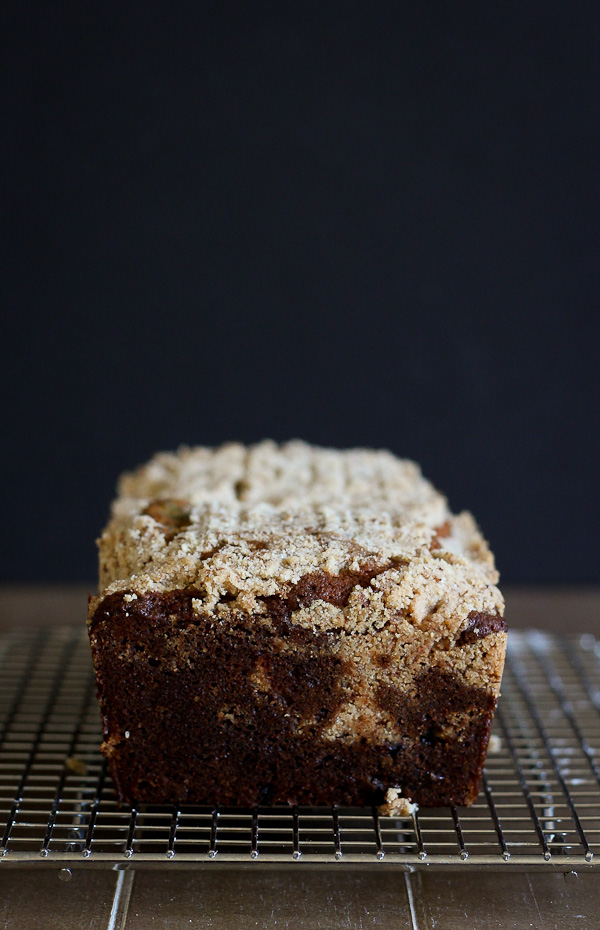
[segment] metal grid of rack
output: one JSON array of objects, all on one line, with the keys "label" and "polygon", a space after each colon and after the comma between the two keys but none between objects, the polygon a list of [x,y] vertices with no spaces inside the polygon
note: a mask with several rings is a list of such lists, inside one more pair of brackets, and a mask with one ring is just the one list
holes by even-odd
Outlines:
[{"label": "metal grid of rack", "polygon": [[470,808],[421,809],[408,818],[382,817],[375,809],[286,807],[278,806],[252,809],[160,806],[118,807],[105,762],[99,752],[100,722],[86,632],[68,627],[45,632],[15,631],[0,640],[0,866],[151,868],[242,866],[294,867],[331,865],[398,869],[437,868],[559,869],[563,872],[596,868],[600,851],[600,642],[588,635],[575,639],[559,638],[540,632],[512,633],[500,702],[479,800]]}]

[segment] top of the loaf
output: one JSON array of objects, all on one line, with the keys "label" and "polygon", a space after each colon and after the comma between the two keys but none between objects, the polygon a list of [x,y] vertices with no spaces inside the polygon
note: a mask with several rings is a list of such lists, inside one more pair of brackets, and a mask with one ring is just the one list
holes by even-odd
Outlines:
[{"label": "top of the loaf", "polygon": [[162,452],[133,472],[122,475],[118,486],[120,498],[134,501],[159,499],[177,496],[184,498],[194,505],[217,504],[248,507],[263,503],[279,510],[294,512],[307,508],[329,507],[341,511],[347,509],[411,513],[435,520],[447,512],[445,499],[422,475],[419,466],[414,462],[398,458],[388,451],[363,449],[339,450],[313,446],[301,441],[294,441],[279,445],[271,441],[264,441],[252,446],[230,443],[217,448],[201,447],[182,447],[176,453]]},{"label": "top of the loaf", "polygon": [[461,610],[502,610],[493,557],[470,514],[451,515],[446,500],[423,476],[415,463],[397,458],[389,452],[358,449],[344,451],[315,447],[298,440],[281,445],[267,440],[250,447],[232,443],[216,448],[181,448],[175,453],[159,453],[145,465],[121,477],[110,520],[100,539],[100,585],[102,593],[129,592],[134,596],[193,587],[208,610],[224,597],[237,600],[241,608],[251,610],[255,598],[278,594],[315,571],[335,575],[345,572],[377,569],[374,585],[391,592],[397,601],[426,599],[423,608],[443,599],[461,603]]}]

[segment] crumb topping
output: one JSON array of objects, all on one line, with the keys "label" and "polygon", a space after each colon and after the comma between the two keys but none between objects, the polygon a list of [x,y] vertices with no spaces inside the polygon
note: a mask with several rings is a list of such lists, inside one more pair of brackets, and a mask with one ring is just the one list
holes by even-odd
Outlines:
[{"label": "crumb topping", "polygon": [[[192,587],[199,612],[213,610],[225,599],[243,610],[261,612],[260,598],[283,595],[304,577],[321,571],[330,575],[374,569],[369,586],[355,589],[356,617],[362,611],[398,611],[424,630],[438,618],[460,625],[470,612],[504,612],[492,555],[469,512],[452,515],[444,497],[423,477],[417,464],[396,458],[390,452],[358,449],[343,451],[314,447],[299,441],[279,445],[266,440],[252,447],[231,443],[218,448],[181,448],[175,453],[161,453],[135,471],[122,476],[109,523],[99,540],[100,586],[103,596],[122,591],[131,597]],[[311,623],[330,622],[331,605],[323,605],[323,611],[311,611]],[[303,608],[298,609],[298,621],[303,622]]]},{"label": "crumb topping", "polygon": [[399,817],[409,817],[418,810],[418,805],[412,802],[402,795],[402,789],[399,787],[392,787],[386,791],[383,804],[378,807],[378,812],[380,816]]}]

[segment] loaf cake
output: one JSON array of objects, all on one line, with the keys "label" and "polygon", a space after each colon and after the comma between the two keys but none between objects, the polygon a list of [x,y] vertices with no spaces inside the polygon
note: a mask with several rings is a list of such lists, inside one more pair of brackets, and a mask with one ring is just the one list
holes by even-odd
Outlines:
[{"label": "loaf cake", "polygon": [[477,795],[502,674],[507,636],[493,556],[469,513],[451,514],[446,499],[423,478],[418,466],[384,451],[324,449],[296,441],[281,445],[266,441],[251,447],[231,443],[215,449],[200,447],[158,454],[146,465],[122,477],[110,519],[100,539],[100,594],[90,599],[88,624],[104,731],[103,746],[117,794],[122,801],[250,806],[277,802],[356,805],[412,802],[427,806],[472,804]]}]

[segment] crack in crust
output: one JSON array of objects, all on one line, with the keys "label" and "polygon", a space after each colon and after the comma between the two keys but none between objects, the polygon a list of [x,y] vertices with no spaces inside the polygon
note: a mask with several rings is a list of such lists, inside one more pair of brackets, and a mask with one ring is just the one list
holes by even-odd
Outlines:
[{"label": "crack in crust", "polygon": [[355,571],[343,570],[337,575],[331,575],[325,572],[313,572],[302,576],[298,582],[287,587],[281,596],[266,597],[261,599],[270,608],[276,604],[280,605],[279,612],[284,610],[288,616],[301,607],[308,607],[316,601],[320,600],[340,608],[346,607],[352,591],[357,587],[366,588],[374,577],[378,576],[392,566],[389,564],[372,567],[364,567]]},{"label": "crack in crust", "polygon": [[467,626],[461,633],[457,641],[458,646],[470,645],[487,636],[494,633],[507,631],[507,626],[505,618],[497,613],[493,614],[473,611],[467,616]]}]

